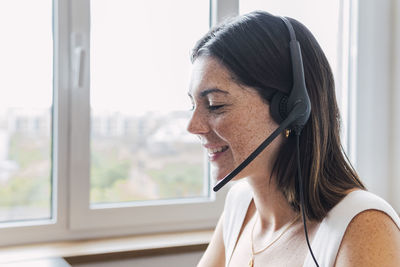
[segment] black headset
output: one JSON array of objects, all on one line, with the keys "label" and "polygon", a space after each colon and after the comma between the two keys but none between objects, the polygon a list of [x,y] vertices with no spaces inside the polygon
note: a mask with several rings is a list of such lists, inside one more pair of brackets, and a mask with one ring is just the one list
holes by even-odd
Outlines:
[{"label": "black headset", "polygon": [[276,91],[271,100],[270,107],[271,114],[277,123],[282,123],[287,118],[290,113],[295,113],[295,118],[290,127],[296,130],[301,131],[310,116],[311,106],[305,83],[304,72],[301,52],[299,43],[296,39],[295,33],[293,27],[288,19],[284,17],[280,17],[286,25],[290,35],[290,43],[289,43],[292,66],[293,78],[293,86],[289,96],[279,91]]},{"label": "black headset", "polygon": [[292,25],[288,19],[284,17],[280,17],[289,31],[290,39],[289,45],[292,65],[293,79],[293,85],[289,95],[287,95],[279,91],[275,92],[270,102],[270,109],[271,115],[276,122],[280,124],[278,128],[253,152],[235,169],[214,186],[213,190],[216,192],[232,179],[255,158],[281,133],[286,129],[292,129],[296,135],[297,149],[298,183],[300,190],[300,207],[302,214],[303,223],[305,235],[308,247],[315,264],[319,267],[318,263],[314,255],[309,242],[304,207],[304,195],[303,182],[301,176],[300,151],[299,146],[299,137],[303,128],[310,117],[311,109],[311,103],[307,91],[304,75],[304,70],[301,52],[300,45],[296,38],[295,32]]}]

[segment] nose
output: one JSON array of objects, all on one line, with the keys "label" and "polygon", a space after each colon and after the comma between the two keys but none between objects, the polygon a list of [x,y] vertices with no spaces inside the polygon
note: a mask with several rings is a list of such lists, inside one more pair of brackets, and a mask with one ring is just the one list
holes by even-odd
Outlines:
[{"label": "nose", "polygon": [[198,110],[194,110],[190,119],[187,126],[187,131],[193,134],[199,135],[208,133],[210,129],[209,125],[207,121],[207,117]]}]

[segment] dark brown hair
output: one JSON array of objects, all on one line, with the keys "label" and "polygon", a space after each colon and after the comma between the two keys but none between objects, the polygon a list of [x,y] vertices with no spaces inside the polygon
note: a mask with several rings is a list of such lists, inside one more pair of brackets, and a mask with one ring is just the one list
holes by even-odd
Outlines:
[{"label": "dark brown hair", "polygon": [[[305,213],[309,220],[321,220],[346,194],[349,189],[357,188],[365,189],[348,160],[342,148],[340,140],[340,117],[335,95],[333,76],[328,62],[321,48],[309,30],[303,25],[294,19],[288,18],[292,24],[301,47],[307,89],[311,102],[311,115],[300,136],[300,155],[305,203]],[[289,94],[292,84],[292,72],[289,45],[289,33],[284,23],[280,18],[263,11],[255,11],[248,14],[231,19],[213,28],[198,41],[192,52],[192,63],[200,56],[210,56],[217,59],[230,70],[236,81],[241,84],[254,88],[262,98],[269,102],[272,95],[277,90]],[[288,138],[279,151],[273,170],[276,175],[278,187],[294,210],[298,211],[300,207],[300,197],[298,185],[296,178],[297,168],[295,151],[296,147],[295,138]]]}]

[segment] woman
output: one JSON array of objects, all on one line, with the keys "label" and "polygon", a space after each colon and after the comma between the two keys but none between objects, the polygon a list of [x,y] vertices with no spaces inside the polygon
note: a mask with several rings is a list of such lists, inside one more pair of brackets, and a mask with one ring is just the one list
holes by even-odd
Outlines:
[{"label": "woman", "polygon": [[[301,205],[296,160],[296,143],[292,129],[288,129],[278,137],[243,170],[235,177],[237,181],[228,193],[224,211],[218,223],[211,241],[198,266],[316,266],[315,260],[321,266],[400,266],[400,219],[391,207],[383,200],[367,192],[342,151],[339,135],[339,113],[335,98],[333,76],[325,55],[312,35],[303,25],[289,18],[301,47],[307,91],[311,102],[311,114],[300,135],[300,151],[302,186],[304,194],[304,206]],[[196,45],[192,53],[193,71],[188,93],[193,103],[193,114],[188,126],[188,131],[198,136],[207,150],[214,177],[219,180],[232,171],[267,137],[277,128],[279,123],[270,110],[271,100],[277,92],[289,95],[293,82],[288,29],[282,19],[265,12],[257,11],[238,17],[212,29]],[[305,235],[301,218],[303,208],[308,233]],[[315,262],[307,245],[306,235],[310,241]]]}]

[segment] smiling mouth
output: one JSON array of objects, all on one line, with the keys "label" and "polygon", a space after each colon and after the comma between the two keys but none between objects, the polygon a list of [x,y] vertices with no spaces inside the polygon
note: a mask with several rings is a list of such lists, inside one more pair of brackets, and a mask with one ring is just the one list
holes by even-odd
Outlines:
[{"label": "smiling mouth", "polygon": [[207,149],[208,153],[208,155],[210,158],[216,156],[216,155],[225,151],[228,149],[228,146],[220,146],[222,147],[215,148],[211,148]]}]

